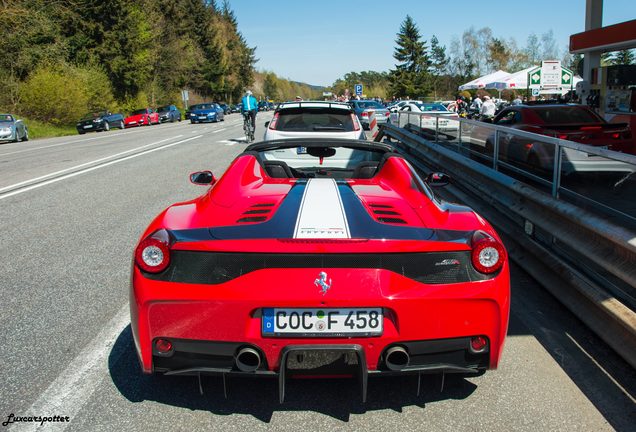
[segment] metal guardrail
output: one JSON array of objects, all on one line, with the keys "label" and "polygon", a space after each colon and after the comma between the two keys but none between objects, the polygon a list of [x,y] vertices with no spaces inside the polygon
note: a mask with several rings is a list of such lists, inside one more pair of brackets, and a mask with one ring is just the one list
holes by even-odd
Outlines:
[{"label": "metal guardrail", "polygon": [[[636,156],[612,151],[602,148],[488,123],[459,118],[453,119],[435,112],[418,113],[400,112],[391,114],[392,123],[415,132],[432,141],[479,160],[497,171],[502,171],[514,177],[540,186],[549,191],[554,198],[568,201],[636,228]],[[593,175],[605,174],[607,184],[603,188]],[[538,155],[534,166],[527,160]],[[525,147],[531,147],[529,152]]]},{"label": "metal guardrail", "polygon": [[[636,298],[636,231],[589,210],[584,209],[551,194],[542,192],[535,187],[501,172],[496,160],[492,161],[494,168],[473,159],[454,143],[439,144],[421,136],[421,130],[415,131],[389,124],[382,125],[376,141],[386,137],[399,141],[395,145],[409,155],[412,162],[422,169],[443,171],[451,175],[456,181],[450,192],[479,211],[495,225],[503,237],[512,258],[558,298],[634,367],[636,367],[636,310],[630,299]],[[591,151],[586,146],[516,130],[519,136],[577,150]],[[625,163],[632,163],[627,155],[612,155],[600,148],[595,154]],[[495,131],[503,132],[501,127],[488,125]],[[504,128],[503,133],[510,132]]]}]

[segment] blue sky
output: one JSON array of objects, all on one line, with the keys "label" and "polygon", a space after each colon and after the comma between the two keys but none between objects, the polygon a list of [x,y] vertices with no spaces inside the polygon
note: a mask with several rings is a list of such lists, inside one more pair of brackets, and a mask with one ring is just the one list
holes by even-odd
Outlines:
[{"label": "blue sky", "polygon": [[[560,50],[564,50],[568,44],[570,35],[584,30],[585,0],[536,0],[530,1],[476,0],[372,0],[362,1],[340,0],[229,0],[238,20],[239,28],[251,47],[256,45],[257,69],[272,71],[281,77],[317,85],[330,85],[347,72],[368,70],[385,71],[394,67],[393,51],[397,32],[407,14],[411,15],[417,24],[421,34],[428,42],[433,34],[448,48],[453,36],[459,36],[471,26],[491,28],[495,37],[506,39],[513,37],[519,46],[524,47],[530,33],[542,34],[552,29]],[[636,18],[636,0],[604,0],[603,25],[613,24]]]}]

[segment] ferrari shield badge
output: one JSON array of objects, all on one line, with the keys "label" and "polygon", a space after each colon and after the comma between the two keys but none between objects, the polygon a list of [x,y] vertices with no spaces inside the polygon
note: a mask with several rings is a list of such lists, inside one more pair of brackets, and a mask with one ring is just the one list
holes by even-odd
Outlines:
[{"label": "ferrari shield badge", "polygon": [[332,282],[331,278],[328,278],[328,276],[326,272],[320,272],[317,279],[315,279],[314,284],[321,289],[321,292],[323,296],[327,293],[327,291],[331,288]]}]

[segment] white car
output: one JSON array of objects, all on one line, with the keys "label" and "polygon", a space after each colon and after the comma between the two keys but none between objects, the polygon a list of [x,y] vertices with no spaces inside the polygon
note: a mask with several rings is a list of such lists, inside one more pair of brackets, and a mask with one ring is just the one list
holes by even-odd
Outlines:
[{"label": "white car", "polygon": [[314,101],[302,101],[281,103],[275,111],[273,119],[266,123],[264,141],[297,138],[324,138],[367,139],[362,126],[350,105],[338,102]]},{"label": "white car", "polygon": [[[407,103],[400,108],[399,112],[411,112],[421,114],[416,116],[409,116],[408,120],[401,122],[402,127],[405,123],[409,123],[424,129],[435,130],[436,126],[440,131],[457,131],[459,127],[459,117],[457,113],[450,111],[440,103]],[[391,123],[398,125],[399,116],[398,112],[393,112],[390,117]]]},{"label": "white car", "polygon": [[408,104],[421,104],[424,102],[417,100],[403,100],[398,102],[397,102],[388,106],[387,109],[391,112],[397,112],[402,108]]}]

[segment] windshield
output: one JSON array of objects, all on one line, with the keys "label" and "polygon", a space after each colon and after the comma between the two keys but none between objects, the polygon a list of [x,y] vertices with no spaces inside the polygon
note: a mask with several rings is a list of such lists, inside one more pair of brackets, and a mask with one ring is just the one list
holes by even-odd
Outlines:
[{"label": "windshield", "polygon": [[82,120],[86,120],[93,119],[107,115],[107,113],[105,112],[91,112],[93,113],[88,113],[83,116],[82,119]]},{"label": "windshield", "polygon": [[446,112],[448,111],[443,105],[439,104],[417,104],[418,108],[422,111],[437,111]]},{"label": "windshield", "polygon": [[214,108],[214,105],[212,104],[196,104],[198,105],[193,105],[191,108],[191,110],[209,110]]},{"label": "windshield", "polygon": [[372,108],[379,109],[384,109],[384,105],[383,107],[380,103],[373,101],[366,101],[362,102],[358,102],[358,104],[361,108],[366,109]]},{"label": "windshield", "polygon": [[131,115],[138,115],[145,114],[147,113],[147,109],[140,109],[132,112]]},{"label": "windshield", "polygon": [[593,123],[598,123],[603,121],[593,113],[585,108],[574,106],[559,106],[557,107],[549,107],[533,108],[532,110],[547,124],[570,124]]},{"label": "windshield", "polygon": [[[384,151],[372,150],[335,146],[331,147],[309,148],[301,147],[287,148],[259,151],[262,160],[269,161],[280,161],[297,171],[295,177],[316,177],[345,178],[352,178],[354,169],[363,162],[379,162],[385,153]],[[332,152],[322,158],[316,155],[316,151],[325,150]]]},{"label": "windshield", "polygon": [[0,114],[0,122],[9,122],[13,121],[13,117],[10,115],[4,114]]},{"label": "windshield", "polygon": [[325,132],[350,132],[355,130],[354,124],[351,113],[347,110],[342,109],[324,108],[292,108],[279,111],[275,129],[281,131],[312,132],[316,131]]},{"label": "windshield", "polygon": [[170,111],[170,106],[162,106],[157,109],[157,112],[163,112]]}]

